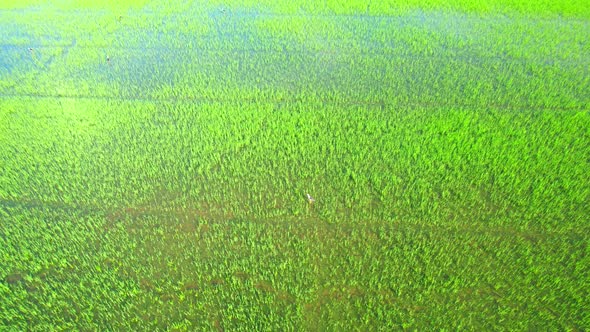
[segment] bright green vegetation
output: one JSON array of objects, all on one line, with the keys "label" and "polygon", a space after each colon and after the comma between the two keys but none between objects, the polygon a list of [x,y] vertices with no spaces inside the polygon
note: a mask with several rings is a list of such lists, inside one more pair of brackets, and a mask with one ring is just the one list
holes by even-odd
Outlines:
[{"label": "bright green vegetation", "polygon": [[481,4],[470,1],[432,2],[423,6],[388,3],[339,7],[332,0],[313,10],[303,2],[212,4],[189,3],[172,9],[139,2],[105,7],[91,1],[79,11],[64,1],[54,11],[42,6],[31,9],[2,5],[0,13],[0,228],[0,330],[246,331],[501,330],[589,330],[590,250],[590,54],[588,13],[581,2],[557,2],[551,6],[531,5],[528,12],[513,0]]},{"label": "bright green vegetation", "polygon": [[590,8],[585,0],[565,0],[561,1],[543,0],[495,0],[491,1],[475,0],[371,0],[367,1],[355,0],[346,1],[330,0],[317,1],[313,0],[280,1],[266,0],[208,0],[186,1],[171,7],[165,6],[146,0],[128,0],[124,1],[110,0],[87,0],[83,1],[61,0],[23,0],[19,1],[5,0],[0,0],[0,9],[17,9],[35,7],[47,7],[53,9],[64,9],[68,10],[91,9],[125,10],[143,8],[156,8],[160,11],[182,13],[189,8],[193,14],[195,9],[202,11],[223,7],[241,10],[261,10],[279,14],[335,14],[356,15],[360,14],[377,15],[395,15],[416,10],[443,10],[487,15],[494,14],[535,16],[535,18],[553,16],[559,16],[583,18],[590,18]]}]

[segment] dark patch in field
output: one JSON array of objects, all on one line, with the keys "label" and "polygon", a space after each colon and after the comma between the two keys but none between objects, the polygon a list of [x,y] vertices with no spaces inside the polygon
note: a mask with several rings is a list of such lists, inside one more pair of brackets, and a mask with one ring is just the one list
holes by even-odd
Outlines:
[{"label": "dark patch in field", "polygon": [[250,277],[251,276],[247,273],[242,271],[235,271],[233,275],[240,280],[244,282],[248,280]]},{"label": "dark patch in field", "polygon": [[160,296],[160,300],[164,302],[172,302],[176,300],[176,296],[175,296],[171,294],[163,294]]},{"label": "dark patch in field", "polygon": [[188,281],[187,283],[186,281],[182,288],[183,291],[198,291],[200,287],[199,286],[197,282],[192,281]]},{"label": "dark patch in field", "polygon": [[29,292],[37,292],[41,290],[43,286],[43,284],[39,281],[33,281],[29,283],[26,283],[26,290]]},{"label": "dark patch in field", "polygon": [[266,293],[270,293],[274,292],[274,288],[269,282],[262,280],[257,282],[256,282],[254,286],[256,289]]},{"label": "dark patch in field", "polygon": [[145,278],[141,278],[139,282],[139,286],[141,289],[150,291],[155,289],[155,287],[153,283],[149,280]]},{"label": "dark patch in field", "polygon": [[5,282],[10,285],[15,285],[20,284],[25,282],[24,274],[23,274],[20,272],[14,272],[12,273],[11,273],[5,277]]},{"label": "dark patch in field", "polygon": [[223,279],[219,278],[214,278],[210,280],[210,285],[214,287],[224,286],[225,282]]}]

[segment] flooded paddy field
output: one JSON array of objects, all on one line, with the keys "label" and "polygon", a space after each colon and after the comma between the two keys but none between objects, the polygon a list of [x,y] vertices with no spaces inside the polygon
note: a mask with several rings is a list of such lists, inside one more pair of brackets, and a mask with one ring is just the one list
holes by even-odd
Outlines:
[{"label": "flooded paddy field", "polygon": [[184,3],[175,9],[156,5],[71,7],[38,5],[0,8],[0,223],[0,328],[11,330],[122,330],[211,331],[305,330],[314,331],[433,330],[587,330],[590,326],[588,235],[590,231],[590,56],[590,14],[557,5],[554,12],[531,6],[530,13],[508,6],[503,10],[465,7],[369,6],[328,7],[252,5]]}]

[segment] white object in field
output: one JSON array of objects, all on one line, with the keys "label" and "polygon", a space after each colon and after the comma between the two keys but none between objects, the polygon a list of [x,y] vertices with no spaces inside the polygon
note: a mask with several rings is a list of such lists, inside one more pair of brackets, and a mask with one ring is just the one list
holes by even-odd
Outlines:
[{"label": "white object in field", "polygon": [[310,194],[306,193],[307,198],[309,203],[311,203],[315,202],[315,200]]}]

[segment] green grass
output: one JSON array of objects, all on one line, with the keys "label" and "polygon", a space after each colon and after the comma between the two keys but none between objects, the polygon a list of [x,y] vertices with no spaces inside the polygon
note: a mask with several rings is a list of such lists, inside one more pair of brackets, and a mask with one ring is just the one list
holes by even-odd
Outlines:
[{"label": "green grass", "polygon": [[1,51],[0,78],[0,328],[8,330],[127,330],[131,331],[252,330],[368,331],[379,330],[585,330],[590,328],[588,237],[590,230],[590,139],[588,13],[582,2],[491,2],[371,3],[369,7],[351,1],[342,7],[329,0],[311,10],[311,2],[186,3],[173,9],[142,2],[124,4],[88,2],[80,8],[65,0],[49,10],[44,2],[23,2],[35,10],[14,9],[15,5],[0,3]]}]

